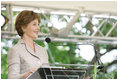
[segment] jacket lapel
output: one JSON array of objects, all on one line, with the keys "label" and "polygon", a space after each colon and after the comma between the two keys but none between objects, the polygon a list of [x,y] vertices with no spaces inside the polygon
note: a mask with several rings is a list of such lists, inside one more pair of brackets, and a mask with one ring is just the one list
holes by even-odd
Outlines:
[{"label": "jacket lapel", "polygon": [[40,49],[36,44],[35,42],[35,51],[38,57],[41,58],[41,54],[39,54],[43,51],[41,50]]},{"label": "jacket lapel", "polygon": [[[25,43],[21,38],[19,41],[19,43],[24,44],[26,49],[31,55],[36,57],[40,59],[38,55]],[[36,51],[36,48],[35,49]]]},{"label": "jacket lapel", "polygon": [[39,58],[35,52],[26,44],[25,43],[26,47],[26,50],[32,55],[38,58]]}]

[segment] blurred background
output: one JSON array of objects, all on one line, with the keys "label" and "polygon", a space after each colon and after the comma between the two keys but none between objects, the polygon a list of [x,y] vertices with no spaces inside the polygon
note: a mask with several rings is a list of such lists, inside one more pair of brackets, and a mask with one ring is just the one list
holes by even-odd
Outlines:
[{"label": "blurred background", "polygon": [[[39,37],[35,40],[34,41],[38,44],[46,48],[49,56],[49,60],[50,64],[54,66],[58,66],[70,68],[76,67],[77,68],[85,70],[86,72],[85,76],[89,76],[92,79],[117,79],[117,1],[1,1],[1,54],[1,78],[3,79],[7,79],[8,77],[7,64],[7,53],[9,49],[10,48],[17,43],[18,39],[20,38],[17,33],[14,26],[16,17],[21,11],[26,10],[33,10],[33,11],[38,13],[41,15],[41,19]],[[47,36],[51,39],[51,43],[46,43],[45,40]],[[99,70],[98,67],[100,66],[104,66],[105,67]]]}]

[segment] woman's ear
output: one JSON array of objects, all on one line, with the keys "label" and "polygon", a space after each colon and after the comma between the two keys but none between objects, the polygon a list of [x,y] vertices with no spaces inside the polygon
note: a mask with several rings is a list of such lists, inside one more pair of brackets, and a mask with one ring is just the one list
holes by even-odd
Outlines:
[{"label": "woman's ear", "polygon": [[21,28],[23,32],[24,34],[26,30],[26,27],[25,26],[21,26]]}]

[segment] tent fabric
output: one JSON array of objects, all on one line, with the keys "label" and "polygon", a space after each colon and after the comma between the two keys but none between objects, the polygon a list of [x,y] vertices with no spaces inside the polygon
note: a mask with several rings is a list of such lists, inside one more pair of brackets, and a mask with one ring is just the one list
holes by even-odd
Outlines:
[{"label": "tent fabric", "polygon": [[83,7],[84,9],[84,11],[91,11],[101,13],[110,13],[114,15],[117,15],[117,1],[18,1],[20,2],[16,1],[3,1],[0,3],[5,4],[17,5],[24,6],[30,6],[42,8],[49,8],[58,9],[62,9],[67,10],[65,9],[70,10],[77,10],[80,8],[78,7]]}]

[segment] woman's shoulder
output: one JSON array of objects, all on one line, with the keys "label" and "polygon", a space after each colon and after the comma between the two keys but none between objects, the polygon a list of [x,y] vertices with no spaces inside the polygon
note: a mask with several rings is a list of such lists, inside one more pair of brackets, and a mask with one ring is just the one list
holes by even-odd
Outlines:
[{"label": "woman's shoulder", "polygon": [[19,51],[21,49],[19,44],[18,43],[16,44],[12,47],[8,50],[10,51]]},{"label": "woman's shoulder", "polygon": [[22,41],[20,38],[17,43],[12,47],[10,49],[14,50],[18,50],[22,48],[19,47],[21,47]]},{"label": "woman's shoulder", "polygon": [[11,54],[9,55],[14,55],[15,54],[19,51],[17,45],[15,45],[8,50],[8,55]]}]

